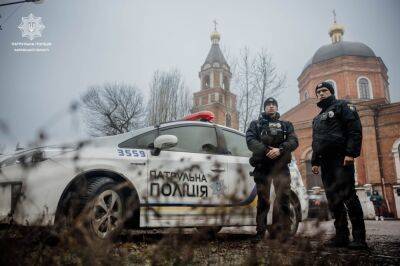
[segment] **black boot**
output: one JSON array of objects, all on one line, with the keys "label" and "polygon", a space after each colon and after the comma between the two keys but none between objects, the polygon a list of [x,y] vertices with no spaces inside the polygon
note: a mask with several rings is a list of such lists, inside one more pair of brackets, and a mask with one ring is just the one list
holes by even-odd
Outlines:
[{"label": "black boot", "polygon": [[255,244],[258,243],[264,239],[265,233],[261,233],[257,232],[256,235],[251,238],[251,242]]},{"label": "black boot", "polygon": [[367,250],[368,248],[368,246],[366,242],[362,240],[353,240],[352,242],[348,244],[348,248],[356,250]]},{"label": "black boot", "polygon": [[345,247],[349,245],[349,238],[345,236],[341,236],[335,235],[335,236],[326,242],[325,245],[327,247]]}]

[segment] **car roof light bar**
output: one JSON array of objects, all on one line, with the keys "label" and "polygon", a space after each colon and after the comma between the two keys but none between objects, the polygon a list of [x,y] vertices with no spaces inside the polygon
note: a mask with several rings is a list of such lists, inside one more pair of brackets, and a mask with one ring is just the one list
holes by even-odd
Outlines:
[{"label": "car roof light bar", "polygon": [[196,121],[198,120],[204,122],[211,122],[215,117],[214,113],[210,111],[202,111],[195,113],[186,116],[181,120],[190,121]]}]

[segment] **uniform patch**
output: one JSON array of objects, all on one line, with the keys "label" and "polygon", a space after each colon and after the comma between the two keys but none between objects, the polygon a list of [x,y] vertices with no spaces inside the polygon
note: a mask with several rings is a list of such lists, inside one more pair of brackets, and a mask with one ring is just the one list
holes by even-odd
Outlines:
[{"label": "uniform patch", "polygon": [[268,124],[269,128],[281,128],[281,124],[279,123],[270,123]]},{"label": "uniform patch", "polygon": [[356,111],[356,107],[352,104],[347,104],[347,106],[348,106],[350,110],[355,111]]}]

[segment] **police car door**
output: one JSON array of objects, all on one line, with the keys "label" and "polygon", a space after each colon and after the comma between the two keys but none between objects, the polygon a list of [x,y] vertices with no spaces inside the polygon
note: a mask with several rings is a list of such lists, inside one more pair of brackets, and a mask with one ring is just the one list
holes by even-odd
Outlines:
[{"label": "police car door", "polygon": [[251,151],[248,150],[244,135],[236,131],[223,128],[219,128],[217,133],[223,135],[224,143],[223,145],[226,152],[226,157],[228,168],[228,173],[225,180],[224,179],[227,189],[227,194],[230,200],[229,204],[233,207],[230,211],[230,223],[233,224],[249,225],[254,223],[256,201],[256,191],[254,179],[249,173],[253,171],[253,167],[249,163],[249,159],[251,156]]},{"label": "police car door", "polygon": [[149,204],[155,211],[158,217],[153,217],[153,221],[158,221],[153,225],[157,226],[186,225],[186,226],[201,225],[207,222],[206,208],[219,204],[223,187],[220,181],[225,179],[227,172],[227,164],[223,161],[224,156],[218,154],[218,143],[214,125],[199,124],[190,124],[176,125],[163,128],[160,128],[160,135],[173,135],[178,138],[178,142],[176,146],[167,150],[162,150],[160,154],[156,156],[152,154],[149,158],[149,176],[148,183],[149,199],[148,197]]}]

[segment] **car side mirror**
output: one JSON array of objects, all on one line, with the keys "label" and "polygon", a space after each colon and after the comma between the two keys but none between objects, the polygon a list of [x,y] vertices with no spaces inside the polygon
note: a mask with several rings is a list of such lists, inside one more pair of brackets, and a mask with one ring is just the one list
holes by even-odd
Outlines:
[{"label": "car side mirror", "polygon": [[173,147],[177,145],[178,141],[178,139],[176,136],[172,135],[160,135],[162,136],[158,136],[154,141],[154,148],[151,153],[153,155],[158,156],[163,149],[168,149]]}]

